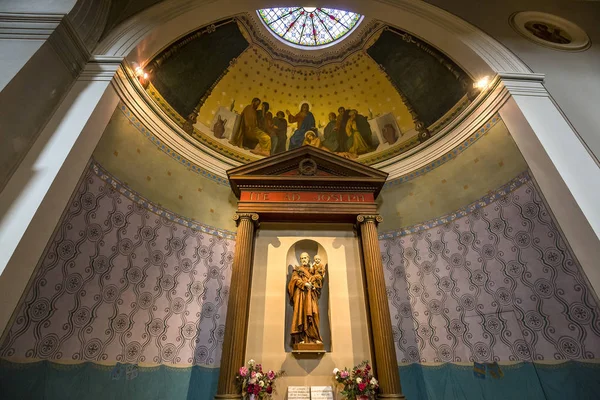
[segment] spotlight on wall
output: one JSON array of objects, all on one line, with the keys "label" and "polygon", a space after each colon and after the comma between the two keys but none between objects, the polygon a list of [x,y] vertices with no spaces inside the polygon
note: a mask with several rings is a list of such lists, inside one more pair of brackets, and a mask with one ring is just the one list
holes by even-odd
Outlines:
[{"label": "spotlight on wall", "polygon": [[490,81],[488,76],[485,76],[473,84],[473,87],[476,89],[482,90],[486,88],[488,85]]},{"label": "spotlight on wall", "polygon": [[144,75],[144,71],[142,67],[141,66],[137,66],[134,71],[136,77],[139,77]]},{"label": "spotlight on wall", "polygon": [[141,66],[134,64],[135,68],[134,69],[134,74],[142,86],[142,87],[146,88],[149,84],[149,79],[148,81],[149,76],[148,72],[145,71]]}]

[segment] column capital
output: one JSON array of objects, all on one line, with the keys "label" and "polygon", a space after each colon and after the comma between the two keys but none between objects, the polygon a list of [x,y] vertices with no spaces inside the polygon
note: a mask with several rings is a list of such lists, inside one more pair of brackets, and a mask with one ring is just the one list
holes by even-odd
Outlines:
[{"label": "column capital", "polygon": [[89,61],[86,64],[78,78],[79,81],[105,81],[110,82],[113,78],[121,66],[123,61],[123,57],[105,56],[98,56],[96,55],[91,57]]},{"label": "column capital", "polygon": [[503,72],[498,73],[498,77],[508,92],[513,96],[524,96],[545,97],[549,97],[549,94],[543,84],[545,79],[545,74],[539,73],[516,73]]},{"label": "column capital", "polygon": [[75,79],[84,69],[92,56],[76,28],[72,23],[69,18],[64,18],[54,31],[53,35],[49,37],[49,42],[68,70],[69,70]]},{"label": "column capital", "polygon": [[378,214],[374,214],[368,215],[361,214],[357,216],[357,221],[359,225],[364,223],[367,222],[372,222],[376,224],[383,222],[383,218]]},{"label": "column capital", "polygon": [[47,40],[66,16],[66,14],[55,13],[46,13],[42,14],[36,13],[18,13],[0,12],[0,39],[7,40]]},{"label": "column capital", "polygon": [[237,212],[233,217],[233,219],[236,223],[236,225],[240,225],[238,224],[244,219],[248,219],[256,226],[258,226],[259,214],[255,213],[251,213]]}]

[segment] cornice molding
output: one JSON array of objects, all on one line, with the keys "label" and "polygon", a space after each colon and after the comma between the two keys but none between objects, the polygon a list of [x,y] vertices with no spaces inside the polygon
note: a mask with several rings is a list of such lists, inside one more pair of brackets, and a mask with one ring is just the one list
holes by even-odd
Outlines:
[{"label": "cornice molding", "polygon": [[54,32],[50,37],[48,41],[58,56],[60,57],[64,64],[74,77],[78,76],[80,72],[84,69],[91,55],[82,39],[68,17],[62,19],[61,23],[57,26]]},{"label": "cornice molding", "polygon": [[[540,96],[546,93],[542,84],[543,74],[504,74],[496,76],[485,90],[461,113],[437,135],[433,138],[433,143],[426,142],[398,156],[372,166],[389,173],[388,184],[421,170],[425,173],[432,169],[431,165],[443,157],[454,152],[468,142],[470,137],[475,134],[492,119],[497,117],[498,112],[512,94],[507,87],[521,88],[531,85]],[[191,138],[151,99],[127,69],[121,68],[116,75],[114,85],[122,101],[136,117],[157,139],[158,145],[167,146],[189,162],[226,180],[226,170],[242,164],[228,158]]]},{"label": "cornice molding", "polygon": [[523,73],[509,73],[506,72],[497,74],[500,80],[511,95],[518,96],[549,97],[549,94],[543,84],[545,78],[545,74],[539,73],[521,74]]},{"label": "cornice molding", "polygon": [[[545,90],[540,81],[544,78],[539,74],[504,74],[495,77],[486,89],[479,94],[468,107],[464,110],[434,138],[432,143],[427,142],[412,149],[403,154],[372,166],[389,174],[388,185],[399,182],[411,175],[421,175],[443,164],[440,160],[449,155],[453,156],[462,151],[475,140],[474,136],[486,134],[481,129],[499,119],[498,112],[511,96],[506,84],[518,87],[528,83],[534,85],[537,90]],[[220,181],[227,180],[226,170],[241,165],[190,137],[150,97],[134,77],[129,67],[123,63],[117,72],[113,84],[124,105],[134,115],[129,119],[136,124],[144,127],[143,131],[152,137],[153,143],[169,154],[175,154],[178,160],[195,170],[214,174],[214,178]]]},{"label": "cornice molding", "polygon": [[516,98],[521,97],[533,97],[541,99],[547,99],[551,102],[561,115],[569,126],[589,155],[594,161],[596,165],[600,167],[600,161],[588,145],[584,139],[576,129],[560,107],[552,97],[543,84],[546,75],[539,73],[524,74],[506,73],[501,73],[499,76],[508,93]]},{"label": "cornice molding", "polygon": [[0,13],[0,40],[38,40],[43,41],[48,39],[65,18],[67,14],[46,14],[24,13]]},{"label": "cornice molding", "polygon": [[15,13],[0,13],[0,40],[47,40],[73,77],[82,80],[111,80],[124,57],[104,56],[98,56],[92,57],[86,45],[69,17],[65,14],[37,14]]},{"label": "cornice molding", "polygon": [[423,169],[430,170],[430,164],[459,147],[483,126],[496,115],[509,96],[508,92],[501,82],[500,78],[496,76],[486,90],[482,91],[472,102],[469,106],[429,141],[423,143],[397,156],[376,164],[372,165],[389,173],[389,181],[395,180],[412,173]]},{"label": "cornice molding", "polygon": [[154,102],[135,78],[131,69],[123,63],[118,70],[112,83],[115,90],[123,103],[129,110],[138,123],[143,125],[146,131],[153,136],[155,145],[165,147],[177,153],[187,163],[193,164],[199,169],[215,174],[221,180],[227,181],[226,170],[243,164],[230,159],[189,136],[173,119],[169,117],[159,105]]},{"label": "cornice molding", "polygon": [[92,57],[85,66],[78,78],[79,81],[111,81],[115,76],[115,74],[121,67],[123,61],[123,57],[93,56]]}]

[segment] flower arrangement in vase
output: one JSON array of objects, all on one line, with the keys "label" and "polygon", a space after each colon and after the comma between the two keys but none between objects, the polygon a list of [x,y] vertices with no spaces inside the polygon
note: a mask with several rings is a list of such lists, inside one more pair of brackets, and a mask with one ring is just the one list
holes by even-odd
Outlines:
[{"label": "flower arrangement in vase", "polygon": [[275,372],[271,370],[263,373],[262,365],[251,359],[246,363],[248,364],[240,368],[236,377],[240,385],[243,398],[258,399],[270,399],[272,394],[275,390],[275,380],[283,374],[283,371]]},{"label": "flower arrangement in vase", "polygon": [[379,389],[379,385],[372,373],[372,368],[367,361],[364,361],[357,365],[349,372],[345,367],[342,371],[337,368],[333,370],[334,376],[337,383],[343,386],[341,393],[344,396],[348,399],[372,399]]}]

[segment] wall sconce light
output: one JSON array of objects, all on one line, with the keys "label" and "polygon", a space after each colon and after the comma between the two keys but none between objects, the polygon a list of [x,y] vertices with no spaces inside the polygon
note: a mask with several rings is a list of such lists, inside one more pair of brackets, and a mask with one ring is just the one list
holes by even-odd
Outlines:
[{"label": "wall sconce light", "polygon": [[134,71],[136,77],[140,77],[140,76],[144,75],[144,71],[142,67],[141,66],[137,66]]},{"label": "wall sconce light", "polygon": [[134,74],[142,86],[142,87],[147,88],[149,84],[149,75],[142,67],[138,65],[139,66],[135,66],[134,70]]},{"label": "wall sconce light", "polygon": [[485,76],[473,84],[473,87],[476,89],[482,90],[486,88],[488,85],[490,81],[489,77],[487,76]]}]

